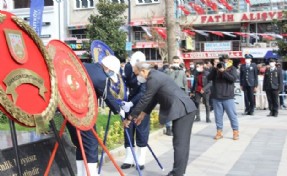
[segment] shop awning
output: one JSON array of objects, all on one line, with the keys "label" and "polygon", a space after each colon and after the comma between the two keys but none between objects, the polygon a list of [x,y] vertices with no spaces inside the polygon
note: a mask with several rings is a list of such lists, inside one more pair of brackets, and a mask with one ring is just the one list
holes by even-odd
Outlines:
[{"label": "shop awning", "polygon": [[153,17],[155,18],[152,18],[148,19],[150,18],[136,19],[132,19],[130,25],[133,26],[149,25],[158,24],[163,24],[165,22],[164,17]]}]

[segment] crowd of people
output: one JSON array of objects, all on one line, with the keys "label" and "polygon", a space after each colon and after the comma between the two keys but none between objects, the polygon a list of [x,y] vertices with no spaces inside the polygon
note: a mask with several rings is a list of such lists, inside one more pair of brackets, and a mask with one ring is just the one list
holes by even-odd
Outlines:
[{"label": "crowd of people", "polygon": [[[129,169],[137,165],[140,170],[144,169],[149,133],[150,112],[159,104],[159,122],[166,125],[166,135],[173,136],[174,160],[173,168],[166,176],[184,176],[188,161],[190,140],[193,122],[201,121],[200,110],[200,104],[203,103],[205,107],[205,117],[206,123],[211,123],[210,115],[211,111],[214,111],[216,130],[214,138],[216,140],[223,138],[223,116],[225,111],[230,121],[231,127],[233,131],[233,140],[239,140],[239,125],[234,97],[235,95],[235,84],[239,84],[241,89],[244,93],[245,107],[244,115],[254,115],[257,108],[270,110],[269,116],[277,117],[279,112],[279,107],[285,107],[284,101],[285,97],[280,95],[280,102],[278,96],[287,90],[282,81],[287,79],[287,73],[283,71],[278,63],[274,59],[270,59],[267,65],[260,64],[258,65],[252,63],[252,55],[245,55],[245,62],[237,67],[233,66],[233,61],[224,55],[214,61],[191,63],[189,68],[186,68],[179,57],[173,56],[171,64],[166,63],[160,68],[147,62],[145,56],[142,52],[138,51],[132,54],[132,55],[127,63],[120,64],[119,59],[114,56],[108,56],[103,59],[102,63],[90,64],[84,64],[92,81],[98,98],[103,100],[111,109],[114,114],[119,114],[123,119],[123,125],[128,132],[124,134],[125,140],[126,156],[121,167],[123,169]],[[97,175],[96,167],[98,160],[97,140],[90,134],[89,130],[81,133],[91,175]],[[122,79],[128,92],[127,99],[118,100],[113,93],[113,88],[124,86],[117,83]],[[83,163],[83,159],[78,149],[77,152],[77,165],[78,175],[86,175]],[[70,125],[69,130],[72,135],[74,130]],[[72,141],[79,148],[76,138]]]}]

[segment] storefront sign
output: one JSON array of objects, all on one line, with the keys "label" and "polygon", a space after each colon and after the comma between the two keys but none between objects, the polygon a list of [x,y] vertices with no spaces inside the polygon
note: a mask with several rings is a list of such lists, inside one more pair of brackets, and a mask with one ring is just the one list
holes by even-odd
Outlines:
[{"label": "storefront sign", "polygon": [[184,60],[185,59],[213,59],[218,58],[222,55],[226,55],[226,54],[231,58],[242,58],[243,54],[242,56],[242,51],[223,51],[219,52],[197,52],[183,53],[182,55]]},{"label": "storefront sign", "polygon": [[192,21],[192,24],[206,24],[225,23],[232,23],[249,22],[253,22],[260,21],[260,22],[264,21],[281,20],[285,17],[283,17],[283,12],[281,11],[265,11],[261,12],[250,12],[242,13],[224,14],[204,15],[198,16],[191,16],[193,15],[188,16],[188,20],[185,20],[184,24],[189,22]]},{"label": "storefront sign", "polygon": [[155,42],[135,42],[137,43],[133,45],[132,48],[158,48],[159,47],[159,43]]},{"label": "storefront sign", "polygon": [[264,58],[268,51],[272,51],[272,48],[242,48],[243,57],[246,54],[250,54],[254,57],[252,58]]},{"label": "storefront sign", "polygon": [[204,45],[204,51],[230,51],[232,50],[231,47],[232,49],[231,44],[232,46],[231,42],[205,42]]}]

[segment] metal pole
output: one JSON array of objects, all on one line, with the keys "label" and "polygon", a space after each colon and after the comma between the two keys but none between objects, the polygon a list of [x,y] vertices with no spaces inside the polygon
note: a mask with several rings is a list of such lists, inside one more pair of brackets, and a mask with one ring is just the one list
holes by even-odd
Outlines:
[{"label": "metal pole", "polygon": [[[131,22],[131,0],[128,0],[128,42],[131,42],[131,24],[130,26]],[[128,51],[128,55],[130,58],[131,54],[131,51]]]},{"label": "metal pole", "polygon": [[60,20],[61,19],[60,14],[60,6],[61,0],[56,0],[56,1],[58,4],[58,24],[59,36],[59,40],[61,40],[61,33]]},{"label": "metal pole", "polygon": [[12,140],[13,146],[15,153],[16,157],[16,161],[17,171],[19,176],[22,176],[22,172],[20,160],[19,153],[18,145],[17,140],[17,136],[15,128],[15,124],[13,120],[9,119],[10,129]]},{"label": "metal pole", "polygon": [[[106,126],[106,128],[104,136],[103,144],[106,145],[107,136],[109,129],[110,120],[111,116],[111,110],[109,111],[108,120]],[[100,161],[99,165],[98,174],[100,175],[103,162],[104,150],[102,150]]]}]

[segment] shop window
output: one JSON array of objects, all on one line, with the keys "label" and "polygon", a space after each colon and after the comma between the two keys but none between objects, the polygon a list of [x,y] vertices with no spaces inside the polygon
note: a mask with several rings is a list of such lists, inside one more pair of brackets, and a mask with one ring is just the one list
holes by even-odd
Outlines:
[{"label": "shop window", "polygon": [[[30,1],[32,0],[15,0],[14,3],[14,7],[15,9],[24,8],[30,8]],[[45,0],[44,2],[44,6],[53,6],[53,0]]]},{"label": "shop window", "polygon": [[135,52],[136,51],[140,51],[144,53],[146,57],[146,60],[149,61],[160,61],[161,59],[158,48],[143,48],[139,49],[133,51]]},{"label": "shop window", "polygon": [[77,9],[92,8],[94,7],[94,0],[76,0],[76,7]]},{"label": "shop window", "polygon": [[147,4],[160,3],[160,1],[158,0],[137,0],[137,4]]}]

